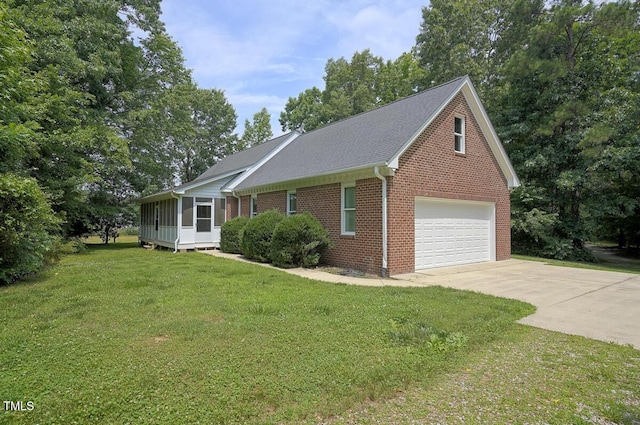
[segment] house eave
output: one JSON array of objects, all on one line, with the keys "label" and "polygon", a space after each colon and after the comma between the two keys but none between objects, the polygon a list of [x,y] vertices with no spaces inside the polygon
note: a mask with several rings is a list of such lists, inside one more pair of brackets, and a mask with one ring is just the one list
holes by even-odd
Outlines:
[{"label": "house eave", "polygon": [[281,151],[300,135],[298,132],[292,132],[290,136],[271,151],[262,159],[255,163],[235,179],[228,183],[223,189],[223,191],[233,192],[236,188],[239,185],[249,177],[257,170],[259,169],[267,162]]},{"label": "house eave", "polygon": [[[395,175],[395,169],[391,167],[386,163],[379,163],[377,164],[370,164],[355,168],[336,170],[330,172],[299,178],[289,180],[270,183],[264,185],[235,189],[236,196],[242,196],[275,191],[290,190],[321,185],[339,183],[377,177],[375,170],[377,166],[380,175],[389,176]],[[231,189],[223,189],[223,193],[231,195]]]},{"label": "house eave", "polygon": [[223,174],[200,180],[193,181],[180,186],[140,198],[135,202],[142,203],[153,202],[168,199],[175,198],[176,195],[184,195],[188,191],[229,177],[243,173],[247,168],[236,170]]}]

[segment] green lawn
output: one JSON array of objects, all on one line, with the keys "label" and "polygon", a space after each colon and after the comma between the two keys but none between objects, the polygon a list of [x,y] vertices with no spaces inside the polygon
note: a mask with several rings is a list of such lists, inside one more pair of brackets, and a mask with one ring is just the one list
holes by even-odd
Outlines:
[{"label": "green lawn", "polygon": [[619,272],[636,274],[640,274],[640,261],[636,264],[628,264],[624,265],[618,264],[612,264],[604,262],[602,263],[596,263],[572,261],[566,261],[521,255],[512,255],[512,258],[530,261],[535,261],[547,263],[547,264],[557,266],[577,268],[597,270]]},{"label": "green lawn", "polygon": [[346,286],[307,280],[275,270],[194,253],[144,250],[124,237],[116,244],[90,246],[89,252],[64,258],[57,266],[23,283],[0,288],[0,398],[4,401],[32,402],[33,411],[0,411],[0,423],[50,424],[123,423],[179,424],[184,423],[377,423],[418,421],[431,415],[448,418],[441,423],[459,423],[453,413],[470,421],[508,422],[508,412],[517,410],[520,419],[514,423],[607,423],[579,421],[595,417],[627,424],[640,420],[640,352],[629,348],[543,331],[514,323],[533,311],[526,303],[441,288],[379,288]]}]

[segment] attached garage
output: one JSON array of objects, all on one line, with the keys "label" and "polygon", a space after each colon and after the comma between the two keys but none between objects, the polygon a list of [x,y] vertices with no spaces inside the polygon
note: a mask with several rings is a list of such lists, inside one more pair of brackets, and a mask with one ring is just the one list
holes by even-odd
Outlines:
[{"label": "attached garage", "polygon": [[430,198],[415,198],[415,270],[422,269],[482,262],[495,260],[495,205],[492,203],[450,200]]}]

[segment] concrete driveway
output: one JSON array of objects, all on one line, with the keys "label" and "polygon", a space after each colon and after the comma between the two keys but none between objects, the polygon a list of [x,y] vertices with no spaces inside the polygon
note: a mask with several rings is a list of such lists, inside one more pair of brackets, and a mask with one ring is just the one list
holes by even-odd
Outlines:
[{"label": "concrete driveway", "polygon": [[[584,336],[608,342],[633,345],[636,349],[640,349],[640,275],[552,266],[543,263],[511,259],[504,261],[483,263],[426,270],[402,275],[395,275],[389,279],[352,277],[329,273],[320,269],[310,269],[296,268],[283,270],[289,273],[316,280],[353,285],[419,287],[436,285],[471,291],[529,302],[537,307],[536,313],[520,320],[521,323],[559,332]],[[223,253],[218,250],[200,251],[218,257],[249,262],[239,255]],[[270,265],[251,262],[266,267],[274,267]]]},{"label": "concrete driveway", "polygon": [[543,263],[511,259],[504,261],[426,270],[393,277],[405,282],[409,286],[423,286],[436,285],[472,291],[529,302],[537,307],[536,313],[520,320],[520,323],[569,334],[580,335],[608,342],[631,345],[640,350],[640,275],[552,266]]}]

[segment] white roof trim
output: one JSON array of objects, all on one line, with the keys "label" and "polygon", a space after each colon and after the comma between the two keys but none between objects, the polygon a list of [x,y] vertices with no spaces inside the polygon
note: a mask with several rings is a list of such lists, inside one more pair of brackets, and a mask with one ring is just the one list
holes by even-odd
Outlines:
[{"label": "white roof trim", "polygon": [[242,168],[237,170],[236,170],[223,174],[215,176],[205,179],[194,181],[188,183],[178,189],[173,190],[172,192],[178,194],[183,194],[187,191],[225,178],[241,173],[249,168]]},{"label": "white roof trim", "polygon": [[424,124],[417,130],[394,156],[388,163],[389,167],[396,169],[399,167],[399,159],[402,155],[416,140],[432,122],[446,107],[458,93],[463,84],[468,81],[468,77],[464,77],[466,78],[462,79],[457,89],[448,97],[442,103],[438,108],[432,115],[428,117]]},{"label": "white roof trim", "polygon": [[411,138],[402,147],[387,164],[391,168],[397,169],[399,166],[399,160],[402,154],[408,149],[433,121],[447,106],[458,93],[462,92],[480,127],[488,143],[490,148],[500,167],[507,181],[509,188],[518,187],[520,183],[513,167],[503,147],[473,86],[468,76],[465,76],[461,81],[458,87],[439,107],[425,122]]},{"label": "white roof trim", "polygon": [[520,186],[520,182],[518,178],[511,162],[502,144],[499,139],[495,130],[480,100],[474,87],[467,78],[462,88],[462,92],[474,115],[488,143],[490,148],[500,167],[506,179],[509,189]]},{"label": "white roof trim", "polygon": [[294,131],[291,136],[281,143],[264,157],[247,169],[244,173],[221,189],[221,191],[227,192],[231,192],[242,182],[283,149],[295,139],[299,136],[299,133]]}]

